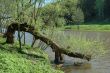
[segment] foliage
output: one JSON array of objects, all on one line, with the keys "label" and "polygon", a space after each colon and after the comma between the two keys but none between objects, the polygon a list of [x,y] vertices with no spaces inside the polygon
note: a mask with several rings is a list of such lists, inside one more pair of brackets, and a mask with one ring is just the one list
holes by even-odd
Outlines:
[{"label": "foliage", "polygon": [[65,0],[60,3],[62,5],[64,13],[64,17],[68,25],[69,24],[74,23],[74,24],[79,23],[85,22],[84,21],[84,16],[82,10],[78,5],[79,5],[79,0]]},{"label": "foliage", "polygon": [[[46,53],[45,54],[42,50],[38,49],[37,48],[36,53],[37,55],[45,57],[45,59],[43,58],[35,58],[29,57],[23,54],[21,54],[16,51],[13,50],[17,48],[17,46],[15,45],[13,46],[8,44],[2,45],[1,46],[1,42],[2,44],[5,40],[0,37],[0,69],[0,73],[64,73],[58,70],[53,70],[55,69],[51,68],[49,60]],[[24,47],[22,47],[22,49],[27,49]]]},{"label": "foliage", "polygon": [[57,4],[51,4],[47,5],[41,9],[41,17],[44,23],[45,23],[44,27],[45,25],[54,26],[58,26],[56,27],[60,26],[65,25],[65,22],[64,17],[60,17],[61,14],[62,16],[62,11],[61,13],[62,9],[61,11],[61,5]]},{"label": "foliage", "polygon": [[96,0],[96,6],[95,6],[97,13],[97,14],[101,19],[104,15],[104,8],[105,0]]},{"label": "foliage", "polygon": [[110,18],[110,0],[105,0],[104,9],[104,15],[106,19]]},{"label": "foliage", "polygon": [[[78,24],[88,20],[90,21],[94,20],[103,19],[109,19],[110,15],[109,16],[110,7],[109,0],[51,0],[51,2],[49,3],[45,3],[45,0],[32,0],[34,1],[28,0],[10,0],[0,0],[0,7],[1,5],[0,12],[0,18],[3,17],[10,17],[12,18],[8,18],[0,19],[1,20],[3,25],[5,24],[9,25],[8,24],[13,21],[18,21],[17,18],[19,15],[19,20],[22,24],[22,22],[27,22],[27,23],[35,26],[37,27],[40,23],[40,27],[45,27],[45,25],[54,26],[62,26],[66,24]],[[18,8],[17,6],[18,4]]]},{"label": "foliage", "polygon": [[60,1],[47,5],[41,9],[43,11],[41,12],[42,16],[40,16],[44,18],[42,18],[45,24],[47,25],[51,24],[49,25],[59,26],[67,24],[69,24],[73,23],[71,24],[75,23],[73,24],[80,23],[84,22],[84,16],[82,11],[80,7],[77,6],[79,2],[78,0],[63,0],[61,1]]},{"label": "foliage", "polygon": [[84,13],[85,20],[84,18],[85,22],[90,21],[95,18],[96,14],[94,4],[95,6],[95,0],[80,0],[80,6]]}]

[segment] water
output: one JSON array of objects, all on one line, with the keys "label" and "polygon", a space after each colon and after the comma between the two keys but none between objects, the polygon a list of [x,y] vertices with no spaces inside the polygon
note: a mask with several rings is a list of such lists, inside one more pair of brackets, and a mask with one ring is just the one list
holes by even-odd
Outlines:
[{"label": "water", "polygon": [[[89,31],[68,31],[64,32],[68,35],[69,34],[80,36],[84,37],[82,36],[84,36],[88,39],[94,40],[98,39],[104,42],[105,45],[108,52],[106,54],[99,58],[93,59],[89,62],[88,62],[84,60],[74,58],[66,56],[66,55],[64,56],[65,62],[63,68],[62,66],[62,70],[66,73],[110,73],[110,32],[97,32],[93,31],[95,32]],[[51,48],[47,48],[45,51],[48,53],[49,57],[49,58],[52,62],[54,59],[54,52],[52,52]],[[33,36],[31,34],[27,33],[26,34],[26,40],[27,44],[31,44],[32,42]],[[77,62],[82,62],[84,63],[79,66],[75,66],[74,63]],[[17,35],[17,31],[15,35],[16,37]]]},{"label": "water", "polygon": [[95,59],[93,59],[89,62],[85,62],[80,66],[74,66],[74,62],[75,62],[78,60],[74,61],[76,60],[73,58],[69,59],[71,58],[67,57],[66,56],[66,60],[69,60],[65,62],[69,64],[69,66],[66,66],[66,64],[63,68],[63,71],[66,73],[110,73],[110,32],[97,32],[83,31],[73,31],[75,32],[71,31],[66,31],[67,34],[80,35],[81,33],[82,36],[86,36],[86,38],[94,40],[98,39],[104,42],[105,45],[108,52],[106,54],[99,58]]}]

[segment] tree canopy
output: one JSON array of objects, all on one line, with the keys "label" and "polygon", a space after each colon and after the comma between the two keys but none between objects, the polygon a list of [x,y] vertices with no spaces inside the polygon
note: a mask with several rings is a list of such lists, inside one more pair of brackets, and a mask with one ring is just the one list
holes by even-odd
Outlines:
[{"label": "tree canopy", "polygon": [[0,21],[3,22],[1,23],[6,22],[11,19],[11,21],[19,21],[16,19],[20,19],[20,22],[27,22],[32,25],[40,26],[40,27],[44,25],[55,26],[59,27],[59,26],[71,24],[78,24],[84,22],[96,20],[109,20],[110,16],[109,11],[110,13],[110,4],[109,0],[50,0],[50,2],[48,2],[45,0],[0,0]]}]

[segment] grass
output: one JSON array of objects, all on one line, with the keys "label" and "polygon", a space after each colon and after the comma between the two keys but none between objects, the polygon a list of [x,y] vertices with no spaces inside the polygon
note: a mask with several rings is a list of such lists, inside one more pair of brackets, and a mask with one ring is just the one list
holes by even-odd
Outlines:
[{"label": "grass", "polygon": [[30,48],[29,46],[25,46],[21,48],[23,49],[28,52],[30,52],[31,50],[32,53],[37,55],[40,56],[45,57],[43,58],[33,58],[28,56],[24,54],[21,54],[16,51],[17,48],[18,50],[18,45],[17,43],[12,45],[6,44],[3,45],[3,42],[6,40],[1,37],[0,38],[0,73],[63,73],[62,71],[56,70],[52,68],[48,58],[48,56],[45,52],[40,49],[36,49],[33,53],[33,50],[28,48]]},{"label": "grass", "polygon": [[[83,24],[79,25],[79,30],[84,31],[110,31],[110,24],[99,24],[101,23],[95,24],[90,23],[88,24]],[[66,26],[64,27],[65,29],[78,30],[78,25],[69,25],[71,26]]]}]

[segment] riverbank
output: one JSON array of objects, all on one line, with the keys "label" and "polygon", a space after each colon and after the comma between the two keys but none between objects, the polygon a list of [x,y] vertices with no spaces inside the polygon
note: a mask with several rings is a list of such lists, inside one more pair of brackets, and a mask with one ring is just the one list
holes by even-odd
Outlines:
[{"label": "riverbank", "polygon": [[0,73],[63,73],[62,71],[56,70],[53,68],[52,67],[48,58],[48,56],[45,52],[40,49],[34,49],[36,48],[32,49],[29,49],[32,47],[27,46],[23,46],[22,48],[23,50],[21,51],[25,52],[23,54],[18,52],[19,45],[16,43],[12,45],[7,44],[3,43],[5,42],[5,38],[4,40],[1,36],[0,39]]},{"label": "riverbank", "polygon": [[87,25],[81,25],[77,26],[79,25],[72,25],[63,27],[68,30],[69,29],[70,30],[74,30],[87,31],[110,31],[110,25],[109,24],[103,25],[105,24],[99,25],[101,24],[91,24]]}]

